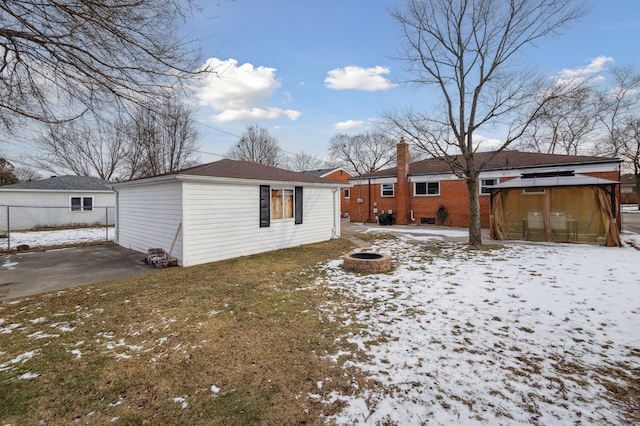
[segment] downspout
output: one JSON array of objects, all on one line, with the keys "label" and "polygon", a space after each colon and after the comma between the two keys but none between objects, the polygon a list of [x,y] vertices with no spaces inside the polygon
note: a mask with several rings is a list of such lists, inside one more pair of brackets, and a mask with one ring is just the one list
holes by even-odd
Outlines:
[{"label": "downspout", "polygon": [[336,193],[340,194],[340,189],[341,188],[337,187],[333,189],[333,198],[332,196],[333,202],[333,222],[332,235],[332,239],[335,239],[340,237],[340,232],[339,227],[340,225],[337,219],[336,211],[337,197]]},{"label": "downspout", "polygon": [[368,214],[365,224],[370,221],[371,215],[371,180],[369,177],[368,182]]},{"label": "downspout", "polygon": [[[115,242],[119,244],[119,193],[117,188],[112,188],[112,189],[116,194],[115,219],[114,217],[115,235]],[[107,229],[108,227],[108,222],[107,224]]]}]

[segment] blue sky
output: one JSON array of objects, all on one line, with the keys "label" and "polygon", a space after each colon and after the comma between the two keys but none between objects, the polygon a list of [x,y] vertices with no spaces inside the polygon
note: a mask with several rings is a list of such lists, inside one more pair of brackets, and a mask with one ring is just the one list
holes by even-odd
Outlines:
[{"label": "blue sky", "polygon": [[[403,64],[393,58],[401,43],[399,29],[388,12],[391,7],[404,4],[404,0],[243,0],[221,1],[206,8],[204,14],[214,19],[199,17],[189,24],[190,35],[201,38],[204,59],[224,71],[197,94],[195,101],[199,108],[197,116],[203,133],[202,152],[224,154],[238,139],[248,124],[255,124],[268,129],[285,151],[326,157],[329,139],[338,132],[359,133],[369,129],[382,111],[395,107],[409,106],[429,108],[430,102],[437,94],[433,89],[420,90],[396,84],[403,72]],[[638,41],[640,37],[640,0],[600,0],[595,2],[591,13],[558,37],[546,39],[526,51],[525,60],[549,77],[600,73],[612,65],[632,64],[640,68]],[[219,156],[202,153],[202,162],[219,160]]]}]

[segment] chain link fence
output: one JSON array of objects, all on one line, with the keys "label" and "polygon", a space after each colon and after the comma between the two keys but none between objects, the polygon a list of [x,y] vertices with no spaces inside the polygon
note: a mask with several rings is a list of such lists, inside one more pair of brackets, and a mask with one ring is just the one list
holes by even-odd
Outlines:
[{"label": "chain link fence", "polygon": [[0,205],[0,252],[41,248],[78,246],[83,244],[115,240],[115,206],[92,206],[88,208],[73,209],[68,206],[61,207],[55,206],[28,206]]},{"label": "chain link fence", "polygon": [[628,232],[636,233],[640,233],[640,211],[637,204],[633,205],[624,205],[622,208],[622,230]]}]

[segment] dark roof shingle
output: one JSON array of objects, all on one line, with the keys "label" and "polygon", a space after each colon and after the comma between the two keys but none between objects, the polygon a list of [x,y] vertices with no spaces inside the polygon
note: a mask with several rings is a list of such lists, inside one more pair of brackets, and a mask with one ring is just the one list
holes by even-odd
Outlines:
[{"label": "dark roof shingle", "polygon": [[1,189],[22,190],[48,190],[71,191],[110,191],[109,182],[95,177],[83,176],[67,175],[65,176],[56,176],[46,179],[26,182],[0,187]]},{"label": "dark roof shingle", "polygon": [[[566,165],[568,166],[587,163],[594,163],[620,161],[619,159],[593,156],[584,156],[525,152],[510,150],[505,150],[498,153],[490,160],[491,156],[496,152],[477,152],[474,159],[479,162],[489,162],[484,166],[483,170],[503,170],[523,168]],[[418,175],[447,173],[451,173],[451,167],[441,158],[432,158],[410,163],[409,170],[409,175]],[[397,166],[363,175],[360,177],[367,178],[396,176]],[[459,155],[455,157],[458,161],[464,161],[463,156]]]},{"label": "dark roof shingle", "polygon": [[291,171],[265,165],[259,163],[226,159],[218,161],[193,167],[172,173],[173,174],[200,176],[219,177],[256,180],[271,181],[286,181],[314,183],[329,183],[334,184],[337,182],[309,174]]}]

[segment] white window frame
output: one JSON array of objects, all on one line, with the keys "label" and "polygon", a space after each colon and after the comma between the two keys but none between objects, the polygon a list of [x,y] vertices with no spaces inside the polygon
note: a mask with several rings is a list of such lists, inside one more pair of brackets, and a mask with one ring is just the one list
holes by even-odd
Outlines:
[{"label": "white window frame", "polygon": [[350,197],[350,189],[344,189],[344,197],[345,199],[349,199]]},{"label": "white window frame", "polygon": [[[295,220],[295,190],[292,188],[280,188],[272,187],[270,190],[270,203],[271,215],[270,219],[278,221],[281,220]],[[275,201],[273,195],[275,191],[281,191],[283,195],[281,198],[281,207],[282,217],[275,217],[273,207]],[[288,191],[291,195],[292,213],[291,217],[285,217],[285,198],[284,194]]]},{"label": "white window frame", "polygon": [[[69,211],[74,213],[79,212],[87,212],[94,211],[95,207],[94,202],[94,197],[92,196],[70,196],[69,199]],[[80,200],[80,204],[79,209],[74,209],[73,203],[73,199],[78,199]],[[91,207],[89,208],[85,208],[85,199],[90,199],[91,201]]]},{"label": "white window frame", "polygon": [[546,188],[532,187],[530,188],[523,188],[522,190],[522,194],[525,195],[542,195],[546,193]]},{"label": "white window frame", "polygon": [[[430,181],[426,182],[414,182],[413,185],[413,192],[414,196],[419,197],[426,197],[439,196],[440,194],[440,181]],[[437,193],[430,194],[429,191],[429,185],[431,184],[436,184],[438,185],[438,189]],[[425,186],[425,193],[423,194],[418,194],[417,191],[417,185],[419,184],[424,184]]]},{"label": "white window frame", "polygon": [[[395,184],[391,183],[386,183],[388,184],[381,184],[380,189],[381,187],[381,197],[394,197],[395,195]],[[385,194],[385,187],[387,187],[386,191],[389,191],[389,185],[391,188],[390,187],[391,194],[389,195],[390,194]]]},{"label": "white window frame", "polygon": [[[499,183],[499,179],[495,178],[486,178],[484,179],[480,179],[480,185],[479,192],[480,190],[480,195],[490,195],[491,193],[491,187],[498,184]],[[486,181],[491,181],[495,182],[490,185],[485,184]]]}]

